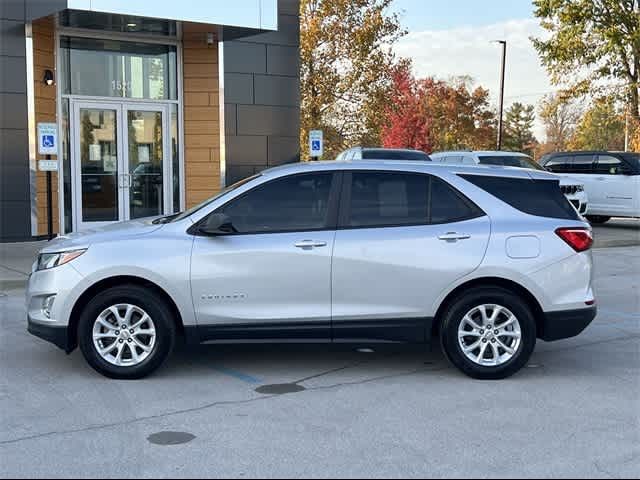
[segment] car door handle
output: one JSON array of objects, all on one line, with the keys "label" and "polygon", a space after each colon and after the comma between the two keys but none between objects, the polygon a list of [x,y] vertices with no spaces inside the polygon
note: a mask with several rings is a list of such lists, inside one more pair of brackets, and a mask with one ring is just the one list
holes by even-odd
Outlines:
[{"label": "car door handle", "polygon": [[303,249],[310,249],[323,247],[327,246],[327,242],[309,240],[306,240],[295,243],[295,247]]},{"label": "car door handle", "polygon": [[450,242],[457,242],[455,241],[470,239],[472,235],[465,234],[461,234],[454,232],[447,232],[449,233],[439,236],[439,240]]}]

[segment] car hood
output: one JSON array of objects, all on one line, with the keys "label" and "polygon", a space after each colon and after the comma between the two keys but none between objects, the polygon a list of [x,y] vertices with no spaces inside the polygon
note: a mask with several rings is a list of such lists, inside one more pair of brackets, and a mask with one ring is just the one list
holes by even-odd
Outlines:
[{"label": "car hood", "polygon": [[93,244],[140,236],[149,234],[162,228],[163,224],[152,224],[157,217],[153,217],[112,224],[105,226],[59,236],[47,244],[41,251],[45,253],[50,252],[57,252],[82,248],[86,248]]}]

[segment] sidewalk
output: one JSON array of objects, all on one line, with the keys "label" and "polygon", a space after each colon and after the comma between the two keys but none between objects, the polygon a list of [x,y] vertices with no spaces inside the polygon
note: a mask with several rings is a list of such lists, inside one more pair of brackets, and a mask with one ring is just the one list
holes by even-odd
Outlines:
[{"label": "sidewalk", "polygon": [[4,243],[0,243],[0,292],[6,292],[10,290],[20,289],[24,287],[30,272],[38,250],[46,244],[46,240],[42,242]]}]

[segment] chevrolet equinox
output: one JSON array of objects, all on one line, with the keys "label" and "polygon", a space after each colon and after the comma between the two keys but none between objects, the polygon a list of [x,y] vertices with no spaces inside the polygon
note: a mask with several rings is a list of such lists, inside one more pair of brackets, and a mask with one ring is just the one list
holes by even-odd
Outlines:
[{"label": "chevrolet equinox", "polygon": [[580,334],[597,315],[592,284],[592,231],[562,194],[557,176],[540,171],[495,167],[465,167],[416,162],[365,160],[303,163],[274,168],[236,184],[202,204],[174,216],[128,222],[59,237],[42,249],[33,267],[26,294],[29,331],[71,353],[78,345],[90,366],[109,378],[136,379],[153,373],[168,358],[178,338],[190,344],[253,341],[275,342],[426,343],[437,337],[448,360],[463,373],[478,379],[504,379],[521,369],[530,358],[537,340],[552,341]]}]

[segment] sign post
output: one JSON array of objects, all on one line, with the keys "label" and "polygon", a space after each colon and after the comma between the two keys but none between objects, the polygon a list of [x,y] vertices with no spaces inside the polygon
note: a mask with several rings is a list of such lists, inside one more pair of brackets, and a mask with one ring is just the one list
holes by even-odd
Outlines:
[{"label": "sign post", "polygon": [[37,127],[38,133],[38,154],[46,156],[46,160],[39,160],[38,165],[40,171],[46,171],[47,222],[48,234],[48,239],[53,240],[52,181],[52,171],[58,171],[58,162],[51,160],[51,155],[58,155],[58,138],[57,125],[54,123],[38,123]]},{"label": "sign post", "polygon": [[310,155],[312,159],[317,160],[323,156],[323,130],[312,130],[309,134],[309,141]]}]

